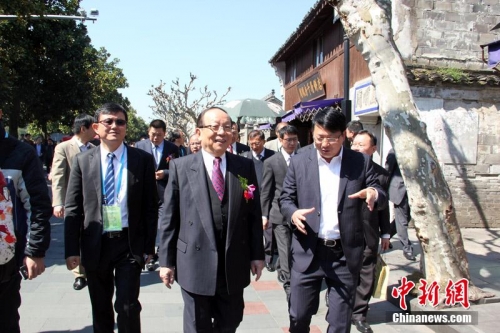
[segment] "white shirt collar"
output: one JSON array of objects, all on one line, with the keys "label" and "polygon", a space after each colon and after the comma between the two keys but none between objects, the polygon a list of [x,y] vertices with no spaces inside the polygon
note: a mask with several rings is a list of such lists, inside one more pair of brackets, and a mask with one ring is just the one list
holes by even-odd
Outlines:
[{"label": "white shirt collar", "polygon": [[320,155],[320,151],[317,149],[316,148],[317,153],[318,163],[322,162],[320,163],[330,164],[335,162],[336,163],[341,163],[343,154],[343,145],[338,155],[332,158],[333,159],[329,162],[328,162]]},{"label": "white shirt collar", "polygon": [[[208,152],[202,148],[200,151],[201,151],[203,159],[204,164],[210,178],[210,180],[212,176],[213,166],[215,156]],[[226,168],[227,164],[226,159],[226,153],[224,153],[221,157],[220,155],[221,160],[221,164],[220,165],[223,176],[225,179]]]}]

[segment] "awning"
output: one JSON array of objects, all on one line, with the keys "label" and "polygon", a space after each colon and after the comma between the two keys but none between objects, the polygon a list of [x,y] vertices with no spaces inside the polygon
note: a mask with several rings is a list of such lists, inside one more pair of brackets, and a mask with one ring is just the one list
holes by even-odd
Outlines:
[{"label": "awning", "polygon": [[332,106],[337,105],[344,99],[342,97],[337,99],[333,99],[319,100],[307,102],[300,102],[294,105],[294,109],[287,112],[282,118],[282,122],[288,122],[295,119],[296,117],[300,117],[301,121],[306,121],[310,119],[318,111],[324,108]]}]

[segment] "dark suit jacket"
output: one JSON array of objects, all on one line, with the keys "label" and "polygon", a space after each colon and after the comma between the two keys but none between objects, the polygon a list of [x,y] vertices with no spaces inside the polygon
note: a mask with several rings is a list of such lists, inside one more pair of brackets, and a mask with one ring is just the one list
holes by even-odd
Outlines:
[{"label": "dark suit jacket", "polygon": [[236,150],[235,154],[239,155],[243,153],[244,152],[250,151],[250,147],[244,144],[242,144],[238,142],[236,142]]},{"label": "dark suit jacket", "polygon": [[252,151],[247,151],[242,153],[241,156],[248,158],[253,160],[256,173],[257,177],[257,184],[259,188],[260,192],[261,190],[262,179],[263,171],[263,165],[264,161],[275,154],[275,152],[271,150],[267,149],[264,148],[263,153],[262,151],[263,156],[262,160],[261,160],[254,158]]},{"label": "dark suit jacket", "polygon": [[[160,267],[176,267],[176,279],[182,288],[195,294],[211,296],[215,295],[216,289],[218,256],[209,194],[207,185],[210,181],[203,160],[203,153],[199,153],[171,161],[169,182],[165,194],[163,215],[160,224]],[[226,152],[227,169],[225,181],[228,182],[228,219],[226,245],[226,280],[229,293],[239,292],[250,283],[250,264],[252,260],[264,260],[262,223],[259,191],[254,192],[254,199],[245,200],[238,176],[246,178],[249,185],[256,183],[255,171],[251,160]]]},{"label": "dark suit jacket", "polygon": [[386,163],[385,167],[389,174],[389,198],[394,204],[399,205],[405,196],[406,194],[406,189],[402,175],[397,162],[395,153],[393,149],[391,149],[388,154],[386,159]]},{"label": "dark suit jacket", "polygon": [[373,163],[368,156],[348,149],[343,149],[343,154],[340,173],[339,191],[337,207],[321,207],[321,195],[320,191],[317,149],[309,149],[295,156],[291,160],[283,186],[283,190],[280,198],[281,212],[290,223],[292,215],[298,209],[315,207],[315,211],[308,215],[306,225],[307,235],[302,234],[292,225],[294,230],[292,239],[293,269],[299,272],[303,272],[309,267],[314,256],[320,224],[320,215],[322,210],[329,209],[336,209],[338,213],[339,225],[342,246],[347,260],[347,265],[352,274],[358,274],[361,266],[364,247],[364,231],[361,213],[364,200],[358,199],[349,199],[348,196],[368,187],[375,187],[378,192],[377,206],[384,206],[387,201],[386,194],[381,187],[373,168]]},{"label": "dark suit jacket", "polygon": [[[171,160],[179,157],[179,153],[178,148],[175,144],[166,140],[163,140],[164,144],[160,162],[157,166],[155,161],[156,168],[156,172],[162,170],[165,176],[164,178],[156,181],[157,182],[158,196],[159,200],[163,200],[164,192],[168,182],[169,172],[169,165]],[[136,148],[143,150],[147,152],[152,155],[152,144],[149,138],[136,143]]]},{"label": "dark suit jacket", "polygon": [[[385,207],[378,207],[378,210],[369,211],[367,205],[363,205],[363,219],[365,231],[365,237],[366,245],[371,248],[374,255],[376,255],[378,249],[380,234],[390,234],[390,216],[389,205],[385,205]],[[373,162],[373,167],[380,184],[386,192],[388,188],[388,180],[389,174],[384,168]]]},{"label": "dark suit jacket", "polygon": [[[102,148],[98,147],[76,155],[73,160],[66,197],[65,210],[65,257],[76,256],[81,256],[81,263],[88,270],[95,270],[99,262],[103,230],[102,205],[101,165],[100,152]],[[157,192],[155,191],[154,162],[153,156],[139,149],[126,146],[127,152],[127,187],[128,221],[129,225],[128,232],[131,253],[140,265],[144,264],[144,254],[154,254],[157,229],[157,219],[158,207]]]},{"label": "dark suit jacket", "polygon": [[281,213],[279,205],[279,198],[281,194],[284,180],[287,172],[288,166],[282,153],[276,153],[264,162],[264,166],[261,190],[261,203],[263,216],[267,216],[270,222],[274,224],[286,224],[288,223]]}]

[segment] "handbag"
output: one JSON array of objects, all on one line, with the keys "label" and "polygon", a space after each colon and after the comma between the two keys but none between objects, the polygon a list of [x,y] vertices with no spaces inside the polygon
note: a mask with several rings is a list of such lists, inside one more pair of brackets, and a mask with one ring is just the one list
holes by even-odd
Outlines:
[{"label": "handbag", "polygon": [[375,277],[373,293],[373,297],[385,300],[387,299],[387,291],[389,279],[390,268],[383,259],[380,253],[377,256],[377,260],[375,270]]}]

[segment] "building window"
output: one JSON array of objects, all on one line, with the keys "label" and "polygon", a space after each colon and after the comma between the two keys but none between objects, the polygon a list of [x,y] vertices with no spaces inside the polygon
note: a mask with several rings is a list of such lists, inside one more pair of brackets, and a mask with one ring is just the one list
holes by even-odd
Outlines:
[{"label": "building window", "polygon": [[324,58],[323,55],[323,38],[324,37],[320,36],[314,40],[313,47],[313,57],[314,57],[313,61],[314,67],[316,67],[323,63]]}]

